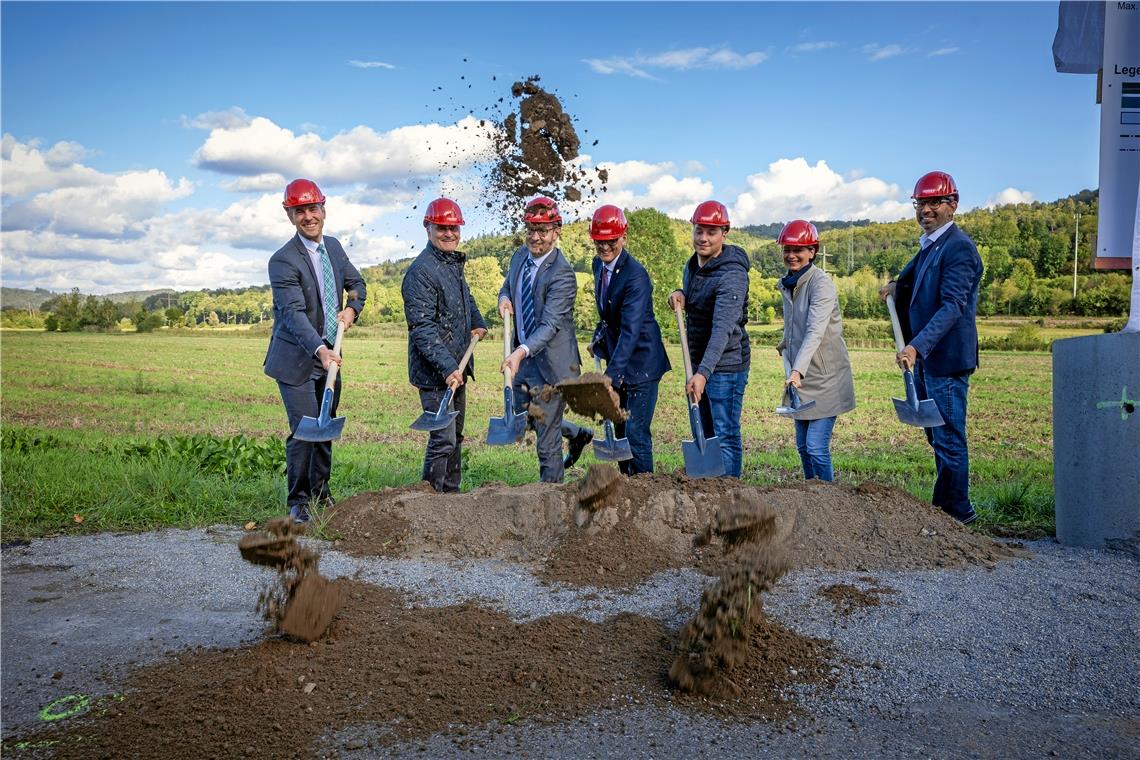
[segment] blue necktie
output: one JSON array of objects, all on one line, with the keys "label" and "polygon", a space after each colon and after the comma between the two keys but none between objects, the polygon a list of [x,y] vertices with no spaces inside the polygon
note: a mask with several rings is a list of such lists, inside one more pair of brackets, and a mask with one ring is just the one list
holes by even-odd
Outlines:
[{"label": "blue necktie", "polygon": [[330,257],[323,243],[316,248],[320,256],[323,282],[322,297],[324,308],[324,338],[331,344],[335,343],[337,331],[337,316],[335,284]]},{"label": "blue necktie", "polygon": [[522,281],[520,289],[521,311],[525,335],[529,337],[536,331],[537,323],[535,313],[533,294],[533,279],[537,268],[532,257],[528,257],[524,268]]}]

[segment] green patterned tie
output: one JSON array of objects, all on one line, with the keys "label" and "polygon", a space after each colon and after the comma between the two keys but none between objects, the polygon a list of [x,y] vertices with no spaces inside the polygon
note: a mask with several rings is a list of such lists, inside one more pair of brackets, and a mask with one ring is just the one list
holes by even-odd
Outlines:
[{"label": "green patterned tie", "polygon": [[337,316],[335,284],[330,257],[323,243],[320,243],[317,248],[321,261],[323,284],[322,300],[324,304],[325,326],[324,337],[328,343],[334,344],[337,333]]}]

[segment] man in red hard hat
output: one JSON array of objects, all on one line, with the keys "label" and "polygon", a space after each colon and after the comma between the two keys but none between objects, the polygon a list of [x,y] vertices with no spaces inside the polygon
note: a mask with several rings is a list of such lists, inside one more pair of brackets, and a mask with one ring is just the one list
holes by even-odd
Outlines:
[{"label": "man in red hard hat", "polygon": [[[500,291],[498,307],[500,315],[513,314],[514,343],[517,347],[503,362],[502,368],[510,368],[513,375],[516,412],[527,411],[529,424],[535,431],[541,481],[562,482],[566,465],[562,455],[563,417],[566,405],[564,398],[553,388],[558,382],[579,376],[581,362],[575,331],[574,312],[577,284],[573,269],[557,246],[563,220],[556,203],[550,198],[535,198],[524,209],[525,243],[512,256],[507,275]],[[592,438],[592,432],[584,431],[579,436],[578,454]],[[571,451],[573,455],[576,441],[571,438]]]},{"label": "man in red hard hat", "polygon": [[650,425],[656,408],[660,378],[671,368],[653,310],[653,284],[644,266],[625,249],[628,224],[622,208],[612,205],[603,205],[595,211],[590,224],[590,237],[594,242],[596,255],[592,263],[599,322],[587,351],[607,362],[606,373],[618,393],[621,404],[629,413],[628,420],[614,424],[616,436],[627,438],[633,458],[619,463],[620,470],[628,475],[654,471]]},{"label": "man in red hard hat", "polygon": [[966,432],[967,395],[970,376],[978,365],[978,341],[976,325],[976,301],[984,267],[973,242],[953,221],[959,200],[958,188],[951,175],[937,170],[921,176],[912,195],[917,221],[923,231],[919,240],[920,249],[898,276],[879,291],[882,299],[893,293],[906,345],[896,356],[899,367],[912,368],[919,397],[933,399],[946,424],[924,430],[934,452],[937,473],[931,502],[965,525],[977,519],[969,495],[969,465]]},{"label": "man in red hard hat", "polygon": [[438,198],[428,205],[423,221],[429,242],[405,273],[401,288],[408,331],[408,360],[409,382],[418,388],[422,409],[434,411],[438,410],[448,387],[453,389],[452,405],[457,415],[447,427],[430,432],[423,463],[422,478],[438,492],[456,492],[460,490],[462,448],[466,401],[465,379],[474,376],[474,358],[462,369],[459,365],[472,337],[482,338],[487,332],[485,322],[476,305],[465,278],[466,255],[458,249],[464,220],[459,205],[449,198]]},{"label": "man in red hard hat", "polygon": [[[330,365],[342,365],[341,357],[333,351],[338,321],[349,329],[363,309],[366,297],[365,282],[337,239],[322,234],[326,217],[324,196],[313,180],[296,179],[286,187],[282,206],[297,233],[269,259],[268,271],[273,293],[274,325],[263,371],[277,381],[286,411],[291,433],[286,440],[287,506],[295,522],[308,522],[312,507],[333,504],[328,484],[332,461],[331,442],[316,443],[297,440],[292,434],[303,417],[317,418]],[[335,417],[341,390],[341,376],[337,374],[331,411]]]},{"label": "man in red hard hat", "polygon": [[720,440],[726,476],[739,478],[742,472],[742,444],[740,425],[743,398],[750,366],[750,343],[746,333],[749,259],[743,248],[725,243],[730,226],[727,208],[719,201],[711,200],[699,204],[691,217],[694,252],[683,271],[683,286],[669,296],[670,306],[684,308],[690,357],[694,367],[693,376],[686,386],[687,393],[700,406],[704,431],[712,430]]}]

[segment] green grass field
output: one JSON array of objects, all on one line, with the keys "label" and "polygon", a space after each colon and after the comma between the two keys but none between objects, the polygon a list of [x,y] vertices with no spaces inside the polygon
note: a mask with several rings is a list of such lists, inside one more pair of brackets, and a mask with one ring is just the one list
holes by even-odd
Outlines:
[{"label": "green grass field", "polygon": [[[246,436],[273,444],[285,436],[285,418],[275,383],[260,371],[268,335],[245,332],[178,334],[90,334],[5,331],[0,339],[0,419],[6,439],[2,462],[2,528],[5,536],[261,521],[282,511],[285,478],[269,469],[240,475],[203,471],[188,460],[158,455],[140,456],[131,444],[183,435]],[[1053,527],[1051,365],[1048,353],[983,353],[982,367],[972,380],[969,416],[974,497],[985,526],[1052,532]],[[346,338],[345,389],[340,411],[349,420],[334,450],[334,494],[342,498],[357,492],[417,482],[425,436],[407,428],[420,411],[415,389],[406,383],[406,334],[401,327],[357,329]],[[889,350],[852,349],[858,408],[838,420],[832,447],[839,480],[849,482],[874,481],[898,486],[926,500],[933,480],[933,458],[920,430],[904,426],[895,419],[891,397],[903,395],[902,381]],[[774,348],[756,345],[743,417],[745,481],[763,485],[800,479],[791,422],[772,414],[780,396],[782,370]],[[483,443],[489,417],[502,415],[499,342],[481,344],[475,354],[477,381],[469,388],[465,490],[490,482],[521,483],[538,480],[534,446],[494,448]],[[658,470],[681,469],[680,441],[689,435],[678,345],[668,346],[675,369],[664,377],[653,431]],[[595,460],[588,451],[576,471]]]}]

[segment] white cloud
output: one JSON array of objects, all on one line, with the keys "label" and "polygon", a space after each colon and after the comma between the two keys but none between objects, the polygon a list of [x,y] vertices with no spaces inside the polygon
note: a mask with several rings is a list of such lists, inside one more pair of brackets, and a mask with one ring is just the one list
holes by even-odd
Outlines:
[{"label": "white cloud", "polygon": [[76,142],[58,142],[46,151],[40,150],[39,141],[33,140],[24,143],[5,133],[0,141],[0,190],[5,198],[17,198],[38,192],[64,186],[86,186],[100,183],[102,174],[77,162],[89,152]]},{"label": "white cloud", "polygon": [[628,161],[619,163],[603,163],[598,166],[608,172],[607,190],[590,204],[597,205],[609,203],[632,209],[653,207],[673,217],[688,218],[695,206],[713,195],[713,184],[698,177],[688,176],[681,177],[675,176],[675,165],[671,162],[652,164],[640,161]]},{"label": "white cloud", "polygon": [[945,47],[934,50],[928,53],[928,57],[934,57],[952,54],[958,52],[959,48],[955,46],[951,47]]},{"label": "white cloud", "polygon": [[248,114],[240,107],[235,106],[222,111],[212,111],[201,113],[194,117],[181,116],[181,122],[184,127],[198,129],[210,130],[218,128],[225,129],[235,129],[247,125],[251,120]]},{"label": "white cloud", "polygon": [[837,47],[839,43],[832,41],[815,41],[811,42],[805,42],[799,43],[789,48],[790,52],[797,53],[809,53]]},{"label": "white cloud", "polygon": [[469,116],[452,125],[429,124],[400,127],[381,134],[361,125],[326,140],[311,132],[298,135],[264,117],[256,117],[247,125],[236,129],[219,128],[212,130],[194,158],[198,166],[225,174],[248,176],[276,173],[285,176],[309,176],[331,185],[358,183],[381,183],[414,176],[435,177],[443,170],[467,168],[491,154],[493,124]]},{"label": "white cloud", "polygon": [[395,65],[380,61],[372,61],[348,60],[348,65],[356,68],[365,69],[381,68],[389,70],[393,70],[397,68]]},{"label": "white cloud", "polygon": [[768,58],[768,53],[761,51],[739,53],[725,46],[715,48],[701,47],[672,50],[648,55],[639,53],[632,56],[623,56],[601,59],[582,59],[598,74],[623,74],[640,78],[654,78],[649,69],[689,70],[694,69],[731,69],[738,70],[759,65]]},{"label": "white cloud", "polygon": [[897,56],[907,52],[903,47],[897,44],[890,44],[885,46],[881,46],[877,43],[870,43],[863,46],[862,50],[869,58],[873,62]]},{"label": "white cloud", "polygon": [[1034,199],[1033,193],[1012,187],[1007,187],[988,199],[982,207],[990,209],[1000,205],[1032,203]]},{"label": "white cloud", "polygon": [[812,220],[841,219],[845,220],[868,219],[876,221],[893,221],[909,216],[912,210],[909,204],[898,200],[903,194],[898,185],[872,177],[863,177],[854,173],[844,176],[834,171],[822,160],[811,166],[803,157],[780,159],[770,164],[767,170],[747,177],[748,190],[738,196],[730,214],[735,225],[760,224],[801,218]]}]

